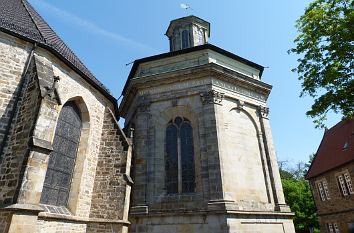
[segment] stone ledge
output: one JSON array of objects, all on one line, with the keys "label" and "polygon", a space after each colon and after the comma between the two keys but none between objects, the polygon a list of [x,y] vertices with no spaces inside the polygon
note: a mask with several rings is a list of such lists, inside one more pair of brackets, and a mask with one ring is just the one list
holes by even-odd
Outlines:
[{"label": "stone ledge", "polygon": [[292,219],[295,214],[291,212],[287,212],[265,211],[248,211],[226,210],[212,211],[204,210],[170,210],[166,211],[151,211],[150,210],[148,214],[138,213],[134,213],[134,215],[130,214],[133,216],[141,217],[143,216],[147,217],[166,216],[174,216],[183,214],[184,215],[230,215],[245,216],[243,215],[252,216],[262,216],[262,218],[273,217],[279,218],[280,217],[290,219],[291,217]]},{"label": "stone ledge", "polygon": [[48,154],[53,151],[53,148],[51,142],[45,140],[32,136],[30,139],[29,143],[31,147],[44,150],[44,151],[48,153]]},{"label": "stone ledge", "polygon": [[147,215],[149,213],[148,206],[144,205],[144,206],[142,205],[140,206],[132,206],[130,209],[130,213],[128,214],[133,215]]},{"label": "stone ledge", "polygon": [[115,220],[111,219],[95,218],[88,218],[75,216],[69,215],[56,214],[54,213],[42,212],[38,214],[38,217],[42,219],[53,219],[70,221],[74,222],[91,223],[106,223],[117,224],[130,225],[130,222],[125,220]]},{"label": "stone ledge", "polygon": [[11,204],[13,205],[1,206],[0,207],[0,211],[22,211],[38,213],[43,211],[44,209],[37,205],[29,204]]}]

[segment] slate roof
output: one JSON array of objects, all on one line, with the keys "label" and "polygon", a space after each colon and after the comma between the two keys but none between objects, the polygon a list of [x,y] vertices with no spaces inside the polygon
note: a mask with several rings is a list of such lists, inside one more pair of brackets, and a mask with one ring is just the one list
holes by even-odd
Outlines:
[{"label": "slate roof", "polygon": [[57,56],[60,59],[79,74],[91,84],[101,91],[106,96],[113,100],[114,98],[109,91],[88,69],[73,52],[60,38],[44,20],[26,0],[0,0],[0,31],[2,31],[30,42],[37,43],[37,45],[47,49]]},{"label": "slate roof", "polygon": [[214,45],[208,43],[206,44],[205,44],[188,48],[169,52],[147,57],[140,59],[134,61],[133,66],[130,72],[127,80],[123,89],[122,94],[124,96],[128,87],[128,85],[130,81],[134,76],[140,64],[147,62],[154,61],[179,55],[207,49],[209,49],[224,55],[230,58],[245,64],[254,68],[260,71],[259,77],[260,76],[261,78],[264,70],[264,66],[258,64],[246,59],[239,56],[223,49]]},{"label": "slate roof", "polygon": [[326,131],[324,135],[320,145],[306,177],[307,179],[311,179],[328,171],[348,163],[354,160],[354,119],[350,120],[344,120],[340,122],[334,126],[330,129]]}]

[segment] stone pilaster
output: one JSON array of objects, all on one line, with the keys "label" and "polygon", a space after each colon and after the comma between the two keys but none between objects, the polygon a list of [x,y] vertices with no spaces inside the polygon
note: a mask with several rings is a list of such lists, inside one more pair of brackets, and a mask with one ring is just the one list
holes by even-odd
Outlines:
[{"label": "stone pilaster", "polygon": [[148,213],[147,198],[147,168],[148,156],[149,150],[146,148],[149,148],[148,135],[149,137],[149,123],[151,115],[150,114],[150,101],[148,97],[144,95],[138,98],[138,106],[135,118],[135,127],[134,132],[135,136],[133,140],[134,146],[134,163],[133,165],[135,169],[134,180],[134,186],[132,200],[132,205],[130,211],[131,214],[143,214]]},{"label": "stone pilaster", "polygon": [[[43,61],[39,57],[35,56],[39,88],[41,95],[40,104],[35,125],[29,142],[30,147],[28,160],[25,166],[23,178],[17,201],[18,203],[27,204],[39,204],[44,181],[49,159],[49,155],[52,150],[52,146],[51,142],[55,131],[55,124],[58,114],[58,98],[57,93],[49,94],[48,90],[58,85],[53,73],[52,65]],[[56,89],[52,90],[55,92]]]},{"label": "stone pilaster", "polygon": [[210,90],[212,91],[204,92],[200,94],[201,98],[203,104],[209,104],[211,103],[216,104],[220,104],[220,106],[224,97],[224,93],[219,92],[214,90]]},{"label": "stone pilaster", "polygon": [[203,127],[204,131],[202,136],[204,140],[202,143],[205,143],[205,151],[207,159],[208,164],[207,165],[209,181],[209,198],[208,209],[212,210],[225,209],[227,204],[224,198],[223,188],[222,173],[221,163],[220,156],[220,150],[218,140],[218,133],[216,119],[217,111],[217,107],[222,104],[224,94],[214,90],[209,91],[201,93],[200,95],[203,106],[202,117]]},{"label": "stone pilaster", "polygon": [[260,119],[262,134],[263,132],[263,139],[265,151],[266,153],[269,172],[273,193],[274,202],[275,206],[275,210],[279,211],[290,212],[290,208],[288,206],[285,202],[279,171],[272,136],[268,116],[269,112],[269,108],[263,106],[259,106],[258,111]]}]

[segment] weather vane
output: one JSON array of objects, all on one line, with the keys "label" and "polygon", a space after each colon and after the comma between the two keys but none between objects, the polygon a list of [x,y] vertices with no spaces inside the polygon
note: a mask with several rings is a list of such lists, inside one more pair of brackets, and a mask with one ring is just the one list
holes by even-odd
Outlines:
[{"label": "weather vane", "polygon": [[192,10],[192,9],[189,4],[184,3],[180,3],[180,7],[183,9],[187,11],[188,10]]}]

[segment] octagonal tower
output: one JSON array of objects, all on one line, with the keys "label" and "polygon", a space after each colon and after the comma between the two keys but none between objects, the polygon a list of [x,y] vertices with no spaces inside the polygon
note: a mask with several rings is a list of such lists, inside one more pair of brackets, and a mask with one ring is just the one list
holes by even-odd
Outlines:
[{"label": "octagonal tower", "polygon": [[208,43],[209,23],[194,16],[189,16],[171,21],[166,34],[170,38],[171,52],[141,59],[135,61],[123,91],[123,99],[119,108],[121,116],[125,118],[125,129],[132,138],[134,146],[134,153],[132,166],[134,183],[130,213],[131,232],[138,233],[147,232],[151,233],[164,232],[226,233],[231,232],[294,233],[292,214],[284,199],[271,132],[268,116],[269,110],[266,103],[272,87],[261,80],[264,67]]}]

